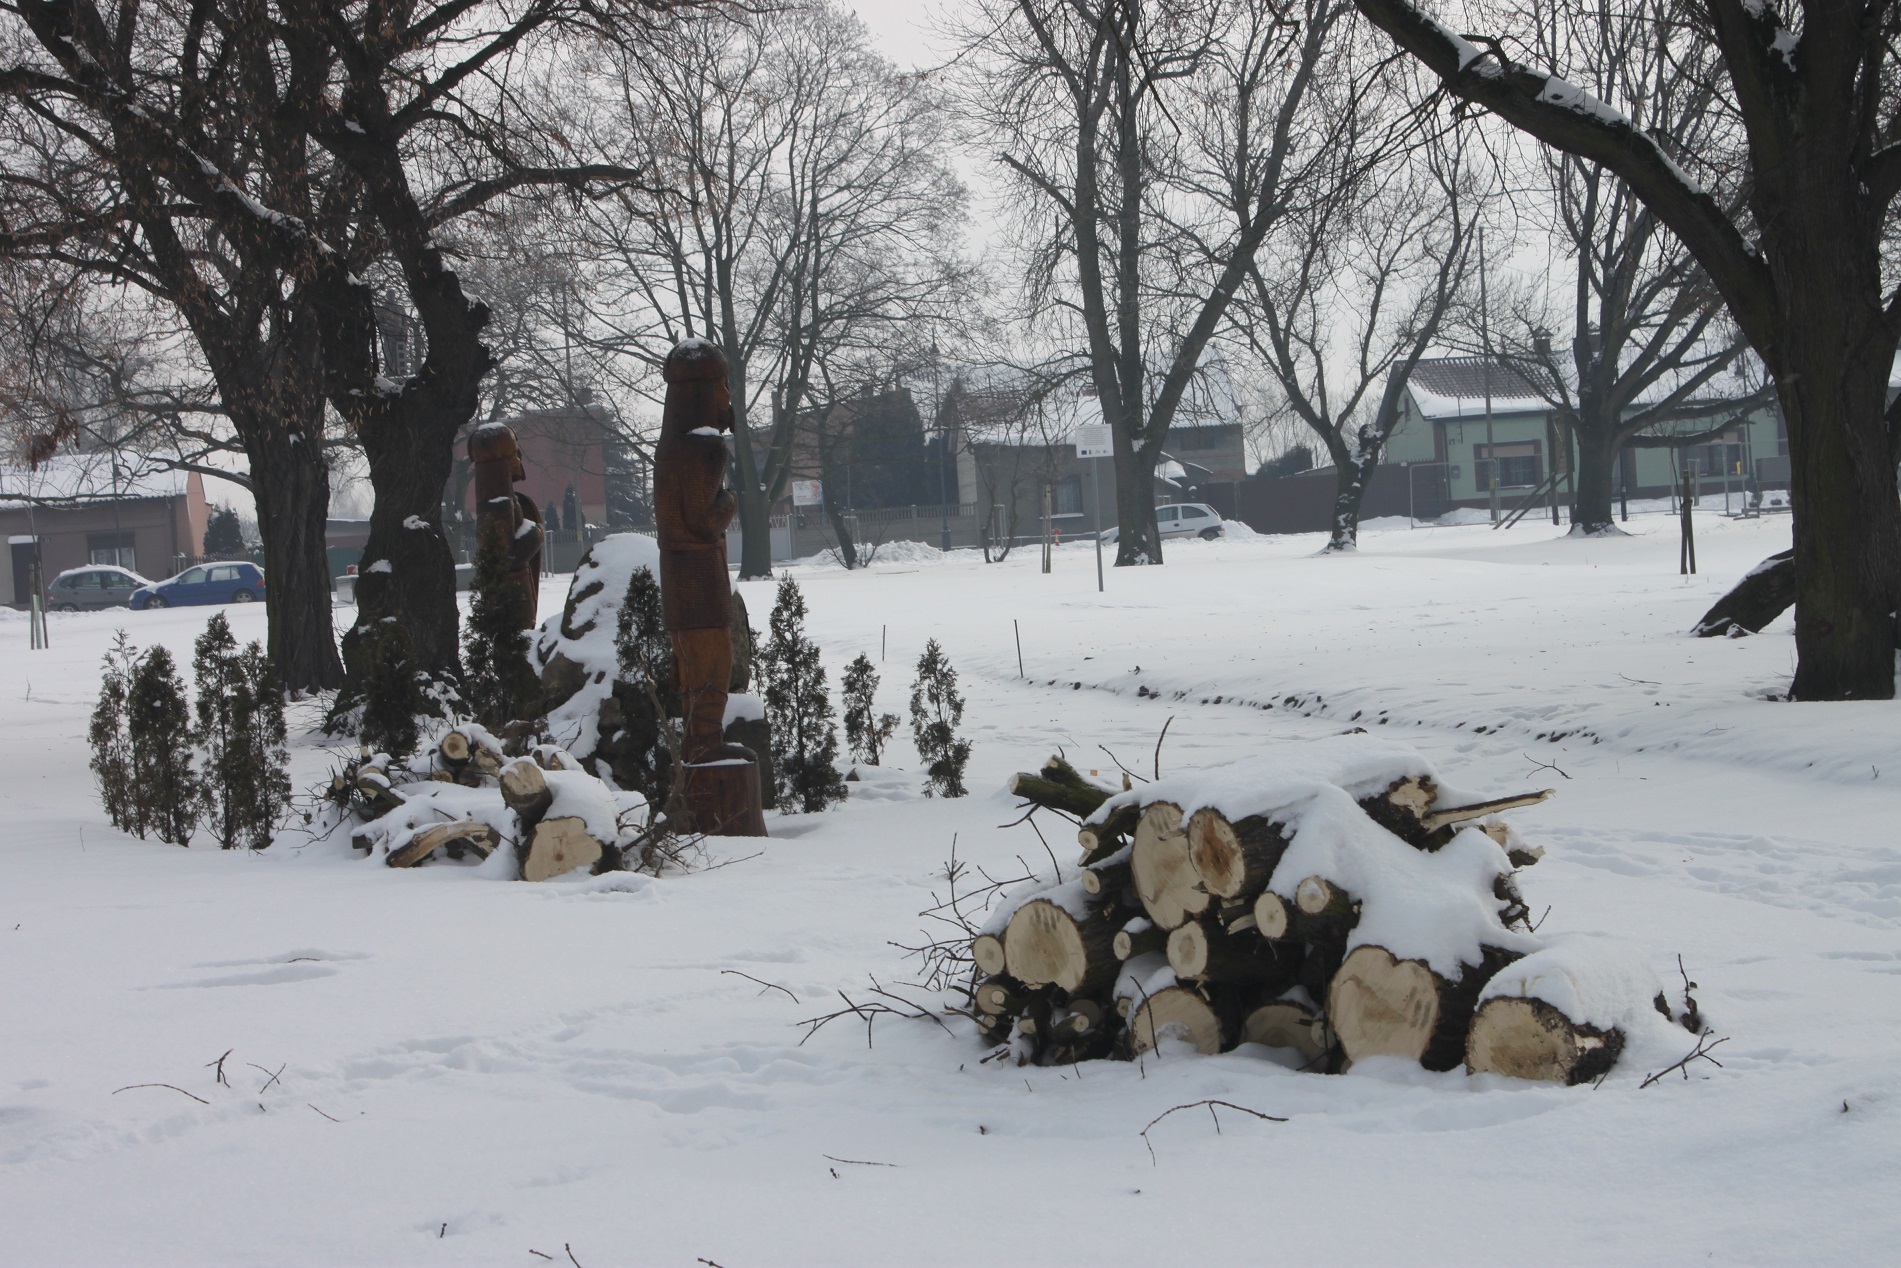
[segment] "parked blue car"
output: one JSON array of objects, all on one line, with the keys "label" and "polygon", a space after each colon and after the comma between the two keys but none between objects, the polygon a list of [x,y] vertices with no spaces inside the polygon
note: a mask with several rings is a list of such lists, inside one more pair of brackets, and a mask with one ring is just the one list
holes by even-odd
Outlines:
[{"label": "parked blue car", "polygon": [[135,610],[181,606],[230,603],[247,603],[263,599],[265,595],[265,579],[261,570],[249,562],[222,562],[191,567],[169,579],[141,587],[131,594],[128,606]]}]

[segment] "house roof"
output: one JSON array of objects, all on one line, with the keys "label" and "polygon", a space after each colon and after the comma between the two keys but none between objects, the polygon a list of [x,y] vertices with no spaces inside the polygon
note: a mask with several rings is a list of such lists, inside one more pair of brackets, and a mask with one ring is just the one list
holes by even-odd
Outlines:
[{"label": "house roof", "polygon": [[103,450],[57,454],[34,465],[0,465],[0,507],[15,508],[31,505],[73,505],[129,499],[167,498],[187,493],[192,473],[180,470],[152,468],[140,455]]},{"label": "house roof", "polygon": [[1408,390],[1421,414],[1431,419],[1483,416],[1488,385],[1494,415],[1548,410],[1547,398],[1530,378],[1511,366],[1478,357],[1449,357],[1419,361],[1408,380]]}]

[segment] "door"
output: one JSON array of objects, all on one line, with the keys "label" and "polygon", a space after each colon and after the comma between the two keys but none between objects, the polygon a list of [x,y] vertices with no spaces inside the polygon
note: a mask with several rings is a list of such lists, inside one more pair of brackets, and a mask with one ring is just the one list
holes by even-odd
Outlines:
[{"label": "door", "polygon": [[14,604],[23,609],[30,607],[33,595],[32,583],[37,553],[37,540],[29,538],[10,542],[12,573],[14,580]]},{"label": "door", "polygon": [[1158,508],[1157,515],[1158,533],[1164,537],[1174,535],[1180,531],[1179,517],[1180,513],[1180,507],[1171,506]]},{"label": "door", "polygon": [[239,566],[227,564],[210,567],[203,596],[198,602],[211,603],[230,603],[235,593],[242,585]]},{"label": "door", "polygon": [[170,584],[163,587],[162,596],[169,605],[188,605],[209,602],[206,593],[207,568],[201,566],[189,569],[177,576]]}]

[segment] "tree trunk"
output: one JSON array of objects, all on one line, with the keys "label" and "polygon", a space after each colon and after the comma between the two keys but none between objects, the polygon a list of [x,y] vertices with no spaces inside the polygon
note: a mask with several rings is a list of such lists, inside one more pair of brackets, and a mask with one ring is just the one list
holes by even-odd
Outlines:
[{"label": "tree trunk", "polygon": [[770,505],[765,494],[745,478],[743,466],[736,491],[738,505],[738,519],[741,527],[740,580],[770,578],[771,572]]},{"label": "tree trunk", "polygon": [[1618,531],[1614,514],[1614,474],[1621,447],[1613,428],[1595,425],[1580,417],[1572,430],[1576,440],[1577,460],[1572,508],[1572,536],[1594,536]]},{"label": "tree trunk", "polygon": [[[1873,250],[1859,249],[1860,235],[1844,225],[1840,235],[1820,235],[1800,253],[1778,240],[1768,254],[1789,319],[1774,368],[1789,435],[1795,569],[1797,667],[1790,694],[1797,700],[1890,699],[1894,694],[1896,584],[1901,572],[1901,507],[1897,506],[1896,474],[1884,412],[1894,339],[1873,297],[1879,296],[1879,264]],[[1854,212],[1817,207],[1809,213],[1830,224]],[[1857,201],[1853,191],[1843,191],[1844,203]]]},{"label": "tree trunk", "polygon": [[1163,563],[1161,542],[1155,511],[1152,464],[1142,455],[1140,447],[1127,445],[1121,434],[1116,439],[1115,484],[1118,530],[1116,567]]},{"label": "tree trunk", "polygon": [[1342,459],[1336,455],[1336,490],[1327,552],[1344,552],[1357,550],[1357,530],[1367,488],[1373,470],[1377,465],[1379,452],[1356,459]]},{"label": "tree trunk", "polygon": [[385,618],[396,618],[410,634],[419,673],[460,680],[455,564],[441,529],[442,491],[450,476],[455,433],[467,417],[449,417],[446,411],[430,411],[435,416],[412,421],[399,415],[385,417],[361,433],[375,499],[356,588],[358,611],[356,624],[344,637],[344,657],[349,662],[362,630]]},{"label": "tree trunk", "polygon": [[340,686],[344,677],[333,630],[331,586],[325,539],[329,496],[328,470],[320,442],[322,399],[312,394],[310,403],[318,419],[303,428],[254,426],[245,429],[253,492],[263,546],[269,659],[284,689],[292,691],[328,690]]}]

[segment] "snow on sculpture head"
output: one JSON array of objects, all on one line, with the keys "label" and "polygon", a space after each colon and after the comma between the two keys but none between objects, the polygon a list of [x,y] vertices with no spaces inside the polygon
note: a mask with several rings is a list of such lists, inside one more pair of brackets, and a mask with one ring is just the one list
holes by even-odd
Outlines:
[{"label": "snow on sculpture head", "polygon": [[727,377],[727,362],[721,350],[708,340],[695,337],[681,341],[670,351],[663,368],[664,381],[669,385],[668,400],[670,406],[677,397],[686,408],[668,408],[663,413],[662,436],[685,434],[709,425],[720,432],[730,432],[734,421]]}]

